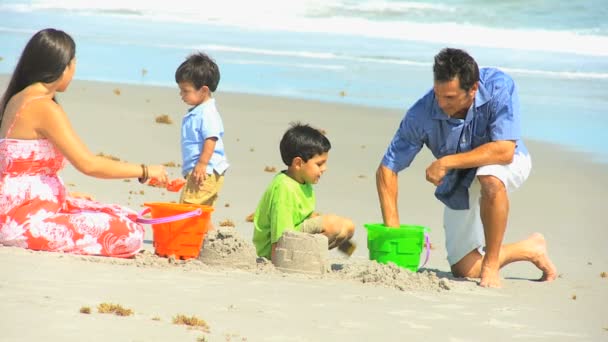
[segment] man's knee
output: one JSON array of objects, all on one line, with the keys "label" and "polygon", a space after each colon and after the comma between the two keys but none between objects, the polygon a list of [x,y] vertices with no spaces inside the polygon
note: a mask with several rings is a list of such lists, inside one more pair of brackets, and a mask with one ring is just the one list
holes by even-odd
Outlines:
[{"label": "man's knee", "polygon": [[506,188],[503,182],[498,178],[494,176],[490,175],[486,175],[482,176],[478,176],[478,179],[481,186],[481,198],[486,199],[493,200],[501,194],[506,193]]},{"label": "man's knee", "polygon": [[462,270],[458,263],[455,264],[450,266],[452,275],[455,277],[459,278],[466,277],[466,275],[464,275],[464,270]]},{"label": "man's knee", "polygon": [[464,277],[475,278],[479,277],[480,267],[479,263],[483,257],[476,249],[470,252],[457,262],[451,266],[451,270],[452,274],[456,277]]}]

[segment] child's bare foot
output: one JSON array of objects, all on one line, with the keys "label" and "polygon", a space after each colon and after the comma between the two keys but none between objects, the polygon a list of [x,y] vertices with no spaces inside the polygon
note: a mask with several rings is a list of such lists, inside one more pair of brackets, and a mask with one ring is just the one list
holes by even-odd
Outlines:
[{"label": "child's bare foot", "polygon": [[532,244],[533,255],[531,257],[531,262],[538,268],[543,272],[543,274],[539,281],[551,281],[557,279],[557,271],[555,266],[549,258],[548,256],[546,243],[545,239],[543,235],[539,233],[534,233],[526,240]]}]

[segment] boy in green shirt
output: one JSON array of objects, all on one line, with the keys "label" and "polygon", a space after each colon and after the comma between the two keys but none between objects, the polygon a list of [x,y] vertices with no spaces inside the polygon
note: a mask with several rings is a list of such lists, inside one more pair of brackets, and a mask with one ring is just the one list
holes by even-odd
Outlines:
[{"label": "boy in green shirt", "polygon": [[328,239],[328,248],[331,249],[342,244],[347,245],[349,239],[354,235],[354,223],[349,219],[333,215],[323,215],[313,214],[316,202],[312,184],[316,184],[327,167],[328,153],[331,147],[329,140],[319,131],[305,124],[295,123],[285,132],[280,143],[281,158],[288,168],[282,171],[275,176],[262,197],[257,207],[254,217],[254,229],[253,240],[258,256],[270,259],[274,253],[276,243],[281,237],[285,230],[293,230],[306,233],[317,234],[324,234]]}]

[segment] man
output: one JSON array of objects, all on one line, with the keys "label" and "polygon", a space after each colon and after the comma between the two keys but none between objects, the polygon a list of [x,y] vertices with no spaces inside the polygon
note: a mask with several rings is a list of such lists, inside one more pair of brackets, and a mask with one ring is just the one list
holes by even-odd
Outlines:
[{"label": "man", "polygon": [[554,280],[557,275],[555,266],[548,257],[544,237],[537,233],[520,242],[502,245],[509,209],[508,193],[520,187],[530,173],[531,161],[527,150],[521,139],[519,102],[514,82],[509,76],[495,68],[479,69],[475,60],[463,50],[447,48],[436,54],[433,69],[435,86],[408,110],[386,152],[376,174],[377,187],[384,223],[387,227],[399,227],[399,217],[397,208],[398,172],[408,167],[423,145],[427,146],[437,159],[426,168],[426,180],[437,186],[435,196],[446,205],[444,212],[447,256],[453,275],[460,277],[481,278],[479,284],[484,287],[500,287],[499,268],[515,261],[530,261],[543,272],[542,281]]}]

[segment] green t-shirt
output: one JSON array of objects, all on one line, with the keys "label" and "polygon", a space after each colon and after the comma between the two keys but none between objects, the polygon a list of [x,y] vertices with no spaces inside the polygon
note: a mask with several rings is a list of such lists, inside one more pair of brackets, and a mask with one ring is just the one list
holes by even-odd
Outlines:
[{"label": "green t-shirt", "polygon": [[279,240],[285,230],[294,230],[299,231],[299,225],[313,213],[316,202],[312,184],[301,184],[290,177],[283,172],[276,174],[271,183],[266,190],[257,207],[254,217],[254,224],[253,243],[256,249],[258,256],[270,259],[271,255],[271,245]]}]

